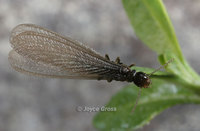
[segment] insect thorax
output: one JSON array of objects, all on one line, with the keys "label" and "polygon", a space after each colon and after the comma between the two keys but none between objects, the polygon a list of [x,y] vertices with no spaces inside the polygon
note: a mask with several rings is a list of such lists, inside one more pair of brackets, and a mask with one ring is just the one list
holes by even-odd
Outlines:
[{"label": "insect thorax", "polygon": [[122,66],[118,72],[116,72],[115,77],[114,75],[113,80],[120,81],[134,82],[133,81],[134,77],[136,71],[135,70],[131,70],[130,68]]}]

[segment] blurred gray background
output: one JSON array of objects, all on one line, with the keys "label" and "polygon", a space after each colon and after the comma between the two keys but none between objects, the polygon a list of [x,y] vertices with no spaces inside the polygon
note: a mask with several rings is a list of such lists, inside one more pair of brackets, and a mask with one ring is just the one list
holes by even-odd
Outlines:
[{"label": "blurred gray background", "polygon": [[[39,78],[23,75],[13,70],[10,66],[7,59],[8,53],[11,48],[8,40],[11,29],[17,25],[23,23],[33,23],[47,28],[85,43],[102,54],[108,53],[113,60],[120,55],[122,62],[128,64],[135,63],[136,65],[154,68],[158,66],[157,58],[156,54],[149,49],[138,40],[131,27],[120,0],[106,0],[102,1],[98,0],[0,0],[0,131],[94,131],[95,129],[92,125],[92,119],[95,113],[81,112],[76,111],[77,106],[90,106],[99,107],[105,105],[113,95],[128,83],[116,82],[108,83],[104,81],[74,80],[60,79]],[[200,53],[200,0],[164,0],[165,5],[171,18],[184,55],[194,69],[200,74],[200,63],[199,59]],[[138,131],[200,131],[200,106],[196,105],[188,104],[186,105],[179,105],[166,110],[150,122],[151,123]]]}]

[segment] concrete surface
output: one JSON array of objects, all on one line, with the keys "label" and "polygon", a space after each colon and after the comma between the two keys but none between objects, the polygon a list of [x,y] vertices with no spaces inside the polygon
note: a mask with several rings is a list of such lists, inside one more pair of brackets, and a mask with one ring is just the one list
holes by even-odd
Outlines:
[{"label": "concrete surface", "polygon": [[[87,43],[88,46],[93,48],[102,54],[108,53],[113,60],[120,55],[122,62],[129,64],[134,63],[137,65],[155,68],[159,65],[156,59],[156,55],[138,40],[134,34],[127,17],[124,11],[120,0],[105,0],[103,1],[85,0],[0,0],[0,131],[78,131],[94,131],[92,124],[92,119],[95,113],[79,112],[75,111],[77,106],[101,106],[107,103],[112,95],[128,83],[115,82],[109,83],[105,81],[92,81],[76,80],[58,79],[38,78],[24,75],[14,71],[9,65],[7,58],[8,53],[11,48],[8,40],[11,29],[17,25],[23,23],[33,23],[47,28],[62,34],[70,36],[82,42]],[[199,60],[200,52],[200,47],[199,43],[200,39],[200,0],[164,0],[166,7],[173,22],[184,55],[197,72],[200,73],[200,64]],[[189,105],[181,105],[168,109],[152,120],[150,124],[139,130],[140,131],[199,131],[200,127],[199,123],[200,119],[200,106],[191,104]]]}]

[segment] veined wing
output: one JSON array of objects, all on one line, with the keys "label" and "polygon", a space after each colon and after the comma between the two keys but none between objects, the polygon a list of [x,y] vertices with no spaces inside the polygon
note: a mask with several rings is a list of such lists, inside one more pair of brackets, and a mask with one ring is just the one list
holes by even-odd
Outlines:
[{"label": "veined wing", "polygon": [[9,54],[9,60],[13,68],[23,73],[28,73],[34,75],[44,76],[49,77],[61,77],[70,78],[77,79],[75,78],[87,79],[91,79],[106,78],[101,76],[111,75],[115,72],[119,70],[120,65],[114,63],[106,59],[93,50],[85,46],[81,43],[70,38],[62,36],[56,33],[35,25],[29,24],[23,24],[14,28],[11,34],[10,40],[11,46],[12,44],[13,50]]}]

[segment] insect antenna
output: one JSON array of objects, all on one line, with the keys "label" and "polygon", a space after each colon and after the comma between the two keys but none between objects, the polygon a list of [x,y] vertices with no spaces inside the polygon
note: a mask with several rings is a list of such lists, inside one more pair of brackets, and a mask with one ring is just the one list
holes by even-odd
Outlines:
[{"label": "insect antenna", "polygon": [[139,88],[139,90],[136,100],[135,104],[131,112],[131,113],[135,113],[134,112],[136,108],[141,95],[142,89],[143,88]]},{"label": "insect antenna", "polygon": [[[174,61],[174,58],[173,58],[168,61],[168,62],[156,69],[152,72],[149,74],[148,75],[149,77],[156,72],[165,67],[170,63]],[[140,88],[137,96],[135,104],[131,112],[132,113],[134,113],[135,110],[141,95],[142,89],[143,88]]]},{"label": "insect antenna", "polygon": [[174,61],[174,58],[171,59],[166,63],[165,64],[160,66],[160,67],[156,69],[152,72],[149,74],[148,73],[149,78],[151,75],[165,67],[170,63]]}]

